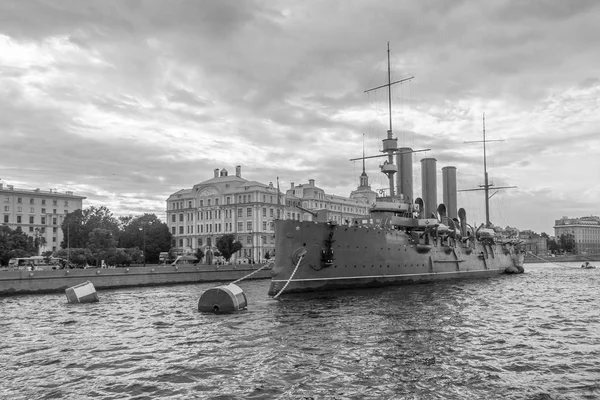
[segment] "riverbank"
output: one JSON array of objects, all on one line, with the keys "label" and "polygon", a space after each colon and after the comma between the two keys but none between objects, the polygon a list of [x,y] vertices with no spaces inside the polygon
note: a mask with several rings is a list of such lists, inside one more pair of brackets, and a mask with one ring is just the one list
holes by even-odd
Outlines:
[{"label": "riverbank", "polygon": [[524,263],[556,263],[571,262],[600,261],[600,254],[582,255],[566,255],[562,256],[550,257],[534,256],[528,253],[524,259]]},{"label": "riverbank", "polygon": [[[154,286],[187,283],[193,283],[231,281],[239,279],[259,269],[262,265],[237,264],[233,265],[197,265],[167,266],[154,266],[119,268],[52,270],[44,271],[0,271],[0,295],[8,295],[58,292],[83,282],[90,281],[96,289],[114,288],[138,286]],[[265,268],[247,279],[268,279],[272,276],[270,268]]]}]

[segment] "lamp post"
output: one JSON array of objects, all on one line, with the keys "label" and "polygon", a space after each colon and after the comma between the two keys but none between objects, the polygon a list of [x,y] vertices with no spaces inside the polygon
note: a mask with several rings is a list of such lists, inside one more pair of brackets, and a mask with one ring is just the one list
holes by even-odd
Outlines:
[{"label": "lamp post", "polygon": [[145,236],[145,224],[142,223],[142,224],[141,228],[138,228],[142,231],[143,241],[143,266],[146,267],[146,262],[145,249],[146,245]]},{"label": "lamp post", "polygon": [[70,266],[70,220],[69,223],[67,225],[67,263],[66,268],[69,268]]}]

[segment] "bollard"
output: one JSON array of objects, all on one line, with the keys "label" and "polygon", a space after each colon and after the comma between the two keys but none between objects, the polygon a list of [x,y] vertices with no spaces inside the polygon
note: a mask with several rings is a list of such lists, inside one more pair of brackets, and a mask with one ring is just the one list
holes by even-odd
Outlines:
[{"label": "bollard", "polygon": [[65,292],[67,299],[69,303],[89,303],[98,302],[99,300],[98,296],[92,283],[88,281],[77,285],[66,289]]},{"label": "bollard", "polygon": [[247,307],[247,299],[241,288],[234,284],[230,284],[206,290],[200,297],[198,305],[199,312],[229,313],[241,310]]}]

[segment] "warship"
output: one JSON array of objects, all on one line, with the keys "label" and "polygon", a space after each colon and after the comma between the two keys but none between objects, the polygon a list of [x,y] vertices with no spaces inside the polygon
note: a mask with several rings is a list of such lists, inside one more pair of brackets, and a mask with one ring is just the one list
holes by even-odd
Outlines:
[{"label": "warship", "polygon": [[[428,282],[445,279],[482,278],[507,273],[522,273],[525,252],[517,230],[506,230],[493,226],[489,219],[490,188],[501,189],[509,187],[496,187],[488,181],[486,157],[485,114],[483,120],[483,142],[484,156],[484,184],[475,190],[485,191],[486,222],[475,228],[468,221],[466,209],[457,207],[456,167],[450,166],[442,168],[443,203],[437,204],[436,158],[421,159],[422,196],[413,200],[412,167],[412,154],[421,151],[406,147],[398,148],[398,141],[392,134],[391,91],[392,85],[412,79],[412,77],[393,82],[390,78],[390,52],[388,43],[388,77],[387,84],[366,91],[388,87],[389,129],[383,143],[383,156],[387,158],[380,167],[389,180],[389,195],[376,197],[367,215],[350,219],[342,223],[324,220],[306,221],[277,219],[273,222],[275,234],[275,260],[268,294],[273,297],[297,292],[363,288]],[[351,160],[363,159],[361,186],[368,185],[368,179],[365,173],[365,158],[363,145],[363,157]],[[397,194],[394,182],[397,177]]]}]

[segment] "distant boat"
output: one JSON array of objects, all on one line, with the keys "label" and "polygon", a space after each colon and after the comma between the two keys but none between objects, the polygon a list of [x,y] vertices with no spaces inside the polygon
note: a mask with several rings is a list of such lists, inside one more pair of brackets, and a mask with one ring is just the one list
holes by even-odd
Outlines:
[{"label": "distant boat", "polygon": [[585,264],[582,264],[581,268],[584,269],[595,269],[596,267],[588,262],[586,260]]},{"label": "distant boat", "polygon": [[[411,78],[394,82],[390,80],[388,43],[388,83],[375,89],[387,86],[389,92],[390,128],[383,142],[383,151],[387,159],[380,169],[389,179],[389,196],[377,197],[368,215],[341,224],[334,221],[319,221],[275,220],[275,261],[269,295],[276,297],[283,294],[307,291],[327,291],[335,289],[352,289],[433,281],[442,279],[495,276],[504,273],[522,273],[525,253],[517,232],[505,232],[492,226],[489,220],[489,187],[485,157],[485,118],[483,123],[484,161],[485,193],[486,223],[476,229],[468,223],[466,211],[462,208],[456,211],[456,175],[451,170],[443,172],[446,204],[436,204],[435,159],[422,159],[423,198],[412,199],[412,176],[407,176],[406,169],[412,170],[412,149],[399,149],[392,132],[391,115],[391,86]],[[392,158],[399,155],[399,165],[404,166],[403,157],[409,156],[409,167],[401,172],[401,180],[406,184],[405,193],[395,194],[393,174],[399,171]]]}]

